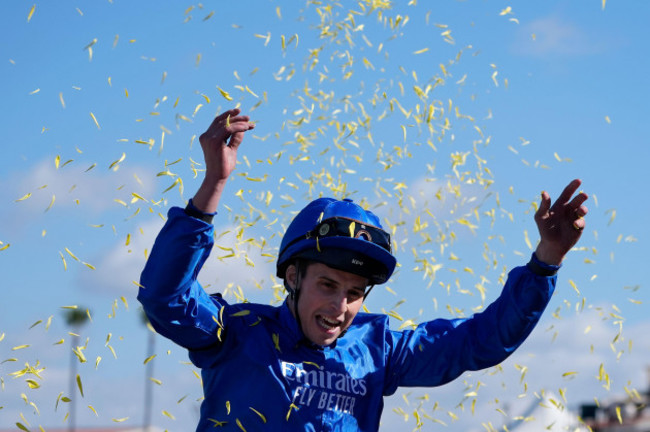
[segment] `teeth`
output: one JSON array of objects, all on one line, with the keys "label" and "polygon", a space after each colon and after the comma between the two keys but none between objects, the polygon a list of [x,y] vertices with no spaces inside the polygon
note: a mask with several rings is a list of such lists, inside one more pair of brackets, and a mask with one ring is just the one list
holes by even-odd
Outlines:
[{"label": "teeth", "polygon": [[338,326],[338,322],[336,321],[331,321],[328,319],[324,317],[321,317],[320,322],[321,320],[321,323],[325,328],[330,329],[335,327]]}]

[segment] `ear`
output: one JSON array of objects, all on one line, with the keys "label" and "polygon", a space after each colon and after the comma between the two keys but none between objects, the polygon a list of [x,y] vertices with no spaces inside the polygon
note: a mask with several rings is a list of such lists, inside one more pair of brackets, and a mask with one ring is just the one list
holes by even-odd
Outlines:
[{"label": "ear", "polygon": [[297,273],[297,269],[295,265],[291,263],[287,268],[285,272],[285,280],[288,284],[291,289],[295,290],[296,286]]}]

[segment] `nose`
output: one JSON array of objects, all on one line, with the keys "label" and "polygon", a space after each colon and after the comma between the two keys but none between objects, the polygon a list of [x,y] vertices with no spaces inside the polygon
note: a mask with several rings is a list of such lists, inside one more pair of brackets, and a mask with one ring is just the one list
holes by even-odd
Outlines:
[{"label": "nose", "polygon": [[343,292],[338,292],[332,296],[331,303],[331,307],[333,311],[337,313],[337,315],[344,314],[348,309],[347,295]]}]

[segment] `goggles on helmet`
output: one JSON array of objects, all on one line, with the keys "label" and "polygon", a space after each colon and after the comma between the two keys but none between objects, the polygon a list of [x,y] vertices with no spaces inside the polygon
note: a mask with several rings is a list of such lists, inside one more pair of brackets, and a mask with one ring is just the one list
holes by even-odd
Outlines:
[{"label": "goggles on helmet", "polygon": [[371,242],[391,253],[391,245],[390,234],[379,228],[356,220],[343,217],[333,217],[323,221],[317,225],[315,229],[308,231],[304,236],[294,239],[287,247],[301,240],[315,238],[315,239],[329,237],[343,237],[356,238]]}]

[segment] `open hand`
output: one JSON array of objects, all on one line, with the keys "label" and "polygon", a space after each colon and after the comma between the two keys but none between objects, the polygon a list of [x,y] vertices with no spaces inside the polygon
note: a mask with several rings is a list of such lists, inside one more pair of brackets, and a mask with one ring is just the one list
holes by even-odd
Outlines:
[{"label": "open hand", "polygon": [[579,192],[574,198],[573,196],[581,184],[581,180],[575,179],[567,185],[561,194],[551,206],[551,197],[547,192],[543,191],[539,208],[535,214],[535,219],[541,239],[536,251],[537,258],[543,262],[554,265],[559,265],[568,251],[577,243],[585,227],[584,217],[588,210],[583,204],[589,197],[585,192]]},{"label": "open hand", "polygon": [[206,167],[206,178],[215,181],[219,181],[227,179],[235,168],[237,151],[244,138],[244,133],[254,128],[254,124],[249,121],[249,117],[244,115],[239,115],[240,111],[238,108],[226,111],[215,118],[207,130],[200,136],[199,140],[203,150]]},{"label": "open hand", "polygon": [[207,130],[201,135],[199,139],[204,155],[206,166],[205,178],[192,200],[193,206],[204,213],[212,213],[216,211],[221,196],[228,178],[235,169],[238,148],[243,141],[245,132],[253,129],[255,125],[249,121],[249,116],[240,115],[240,110],[236,108],[226,111],[215,118]]}]

